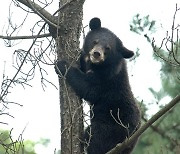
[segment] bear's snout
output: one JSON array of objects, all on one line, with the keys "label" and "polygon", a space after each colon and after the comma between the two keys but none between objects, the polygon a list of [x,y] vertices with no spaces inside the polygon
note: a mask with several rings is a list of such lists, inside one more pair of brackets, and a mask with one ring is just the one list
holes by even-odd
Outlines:
[{"label": "bear's snout", "polygon": [[104,50],[99,46],[96,46],[89,52],[90,56],[90,61],[93,63],[97,64],[103,62],[104,62],[105,58],[104,54]]},{"label": "bear's snout", "polygon": [[98,51],[94,51],[93,54],[94,58],[97,59],[101,56],[101,53]]}]

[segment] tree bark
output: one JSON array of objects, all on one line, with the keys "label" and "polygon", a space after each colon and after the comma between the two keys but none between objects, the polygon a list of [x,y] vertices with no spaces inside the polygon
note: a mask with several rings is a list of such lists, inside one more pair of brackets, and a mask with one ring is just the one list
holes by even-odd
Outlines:
[{"label": "tree bark", "polygon": [[[38,15],[47,23],[52,26],[58,28],[57,32],[56,45],[57,50],[58,60],[65,60],[70,63],[75,62],[80,52],[79,45],[79,41],[82,25],[83,9],[83,5],[85,0],[59,0],[60,4],[58,12],[58,20],[43,8],[31,0],[16,0],[23,4],[32,10]],[[61,122],[61,154],[79,154],[83,153],[83,147],[81,142],[83,130],[83,110],[81,100],[77,97],[72,89],[66,83],[65,78],[59,78],[60,92],[60,108],[61,114],[60,112]]]},{"label": "tree bark", "polygon": [[[61,122],[61,154],[79,154],[83,153],[83,148],[81,140],[83,131],[83,112],[81,100],[76,96],[74,92],[68,84],[66,83],[65,78],[59,78],[60,92],[60,108],[61,114],[60,112]],[[58,36],[56,40],[58,59],[59,60],[65,60],[70,63],[75,62],[76,62],[78,56],[80,52],[79,46],[79,42],[80,34],[82,26],[83,8],[83,6],[84,0],[73,0],[67,5],[69,6],[64,8],[59,12],[58,19],[58,27],[60,27],[60,29],[56,32],[58,32]],[[60,7],[64,5],[68,2],[70,1],[66,0],[60,0]]]}]

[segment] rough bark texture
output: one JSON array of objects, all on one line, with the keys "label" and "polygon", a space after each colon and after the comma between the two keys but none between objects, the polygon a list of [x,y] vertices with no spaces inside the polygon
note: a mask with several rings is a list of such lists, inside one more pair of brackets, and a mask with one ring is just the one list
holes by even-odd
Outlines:
[{"label": "rough bark texture", "polygon": [[[61,121],[61,154],[79,154],[83,153],[83,150],[82,143],[80,140],[81,137],[83,132],[83,119],[82,117],[83,113],[81,101],[79,99],[75,94],[73,90],[67,85],[65,80],[62,78],[59,79],[60,87],[60,99]],[[84,0],[72,0],[68,5],[68,6],[61,9],[58,18],[58,23],[60,28],[58,32],[58,36],[59,36],[56,40],[58,56],[58,60],[62,59],[68,61],[70,64],[72,61],[76,61],[78,55],[80,51],[79,46],[79,39],[82,26],[83,6]],[[60,7],[70,1],[67,0],[60,0]]]}]

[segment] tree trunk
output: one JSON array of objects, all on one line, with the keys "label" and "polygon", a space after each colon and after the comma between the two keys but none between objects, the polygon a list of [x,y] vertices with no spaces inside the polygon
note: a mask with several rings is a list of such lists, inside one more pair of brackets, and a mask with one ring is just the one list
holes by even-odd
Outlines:
[{"label": "tree trunk", "polygon": [[[60,90],[60,108],[61,114],[60,112],[61,120],[61,154],[79,154],[83,153],[83,148],[81,140],[83,131],[83,112],[81,100],[76,96],[73,90],[69,86],[66,82],[64,78],[60,78],[59,80]],[[65,60],[70,63],[75,62],[78,56],[80,51],[79,46],[79,42],[80,34],[82,26],[83,8],[83,6],[84,0],[72,0],[68,5],[68,6],[61,9],[58,16],[58,22],[60,29],[58,32],[58,36],[56,40],[58,59],[59,60]],[[69,1],[67,0],[60,0],[60,7],[64,5]]]}]

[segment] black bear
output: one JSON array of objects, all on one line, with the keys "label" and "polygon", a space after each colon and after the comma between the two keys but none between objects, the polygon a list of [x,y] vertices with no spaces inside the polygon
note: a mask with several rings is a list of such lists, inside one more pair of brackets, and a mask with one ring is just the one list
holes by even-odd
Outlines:
[{"label": "black bear", "polygon": [[[131,136],[140,126],[140,113],[139,109],[136,104],[135,100],[131,91],[128,77],[125,58],[130,58],[134,55],[133,52],[124,47],[120,39],[112,32],[106,28],[101,27],[101,22],[99,18],[92,18],[89,24],[91,31],[87,35],[84,41],[82,52],[80,58],[80,70],[76,67],[70,66],[67,62],[63,61],[57,61],[56,71],[59,75],[59,70],[62,74],[62,75],[66,74],[66,79],[69,84],[74,90],[79,97],[89,102],[91,106],[91,122],[90,126],[86,130],[84,136],[84,141],[87,145],[86,149],[88,154],[104,154],[114,147],[119,143],[123,142],[127,138]],[[122,154],[130,154],[136,142],[136,141],[120,153]],[[67,70],[68,66],[70,68]]]}]

